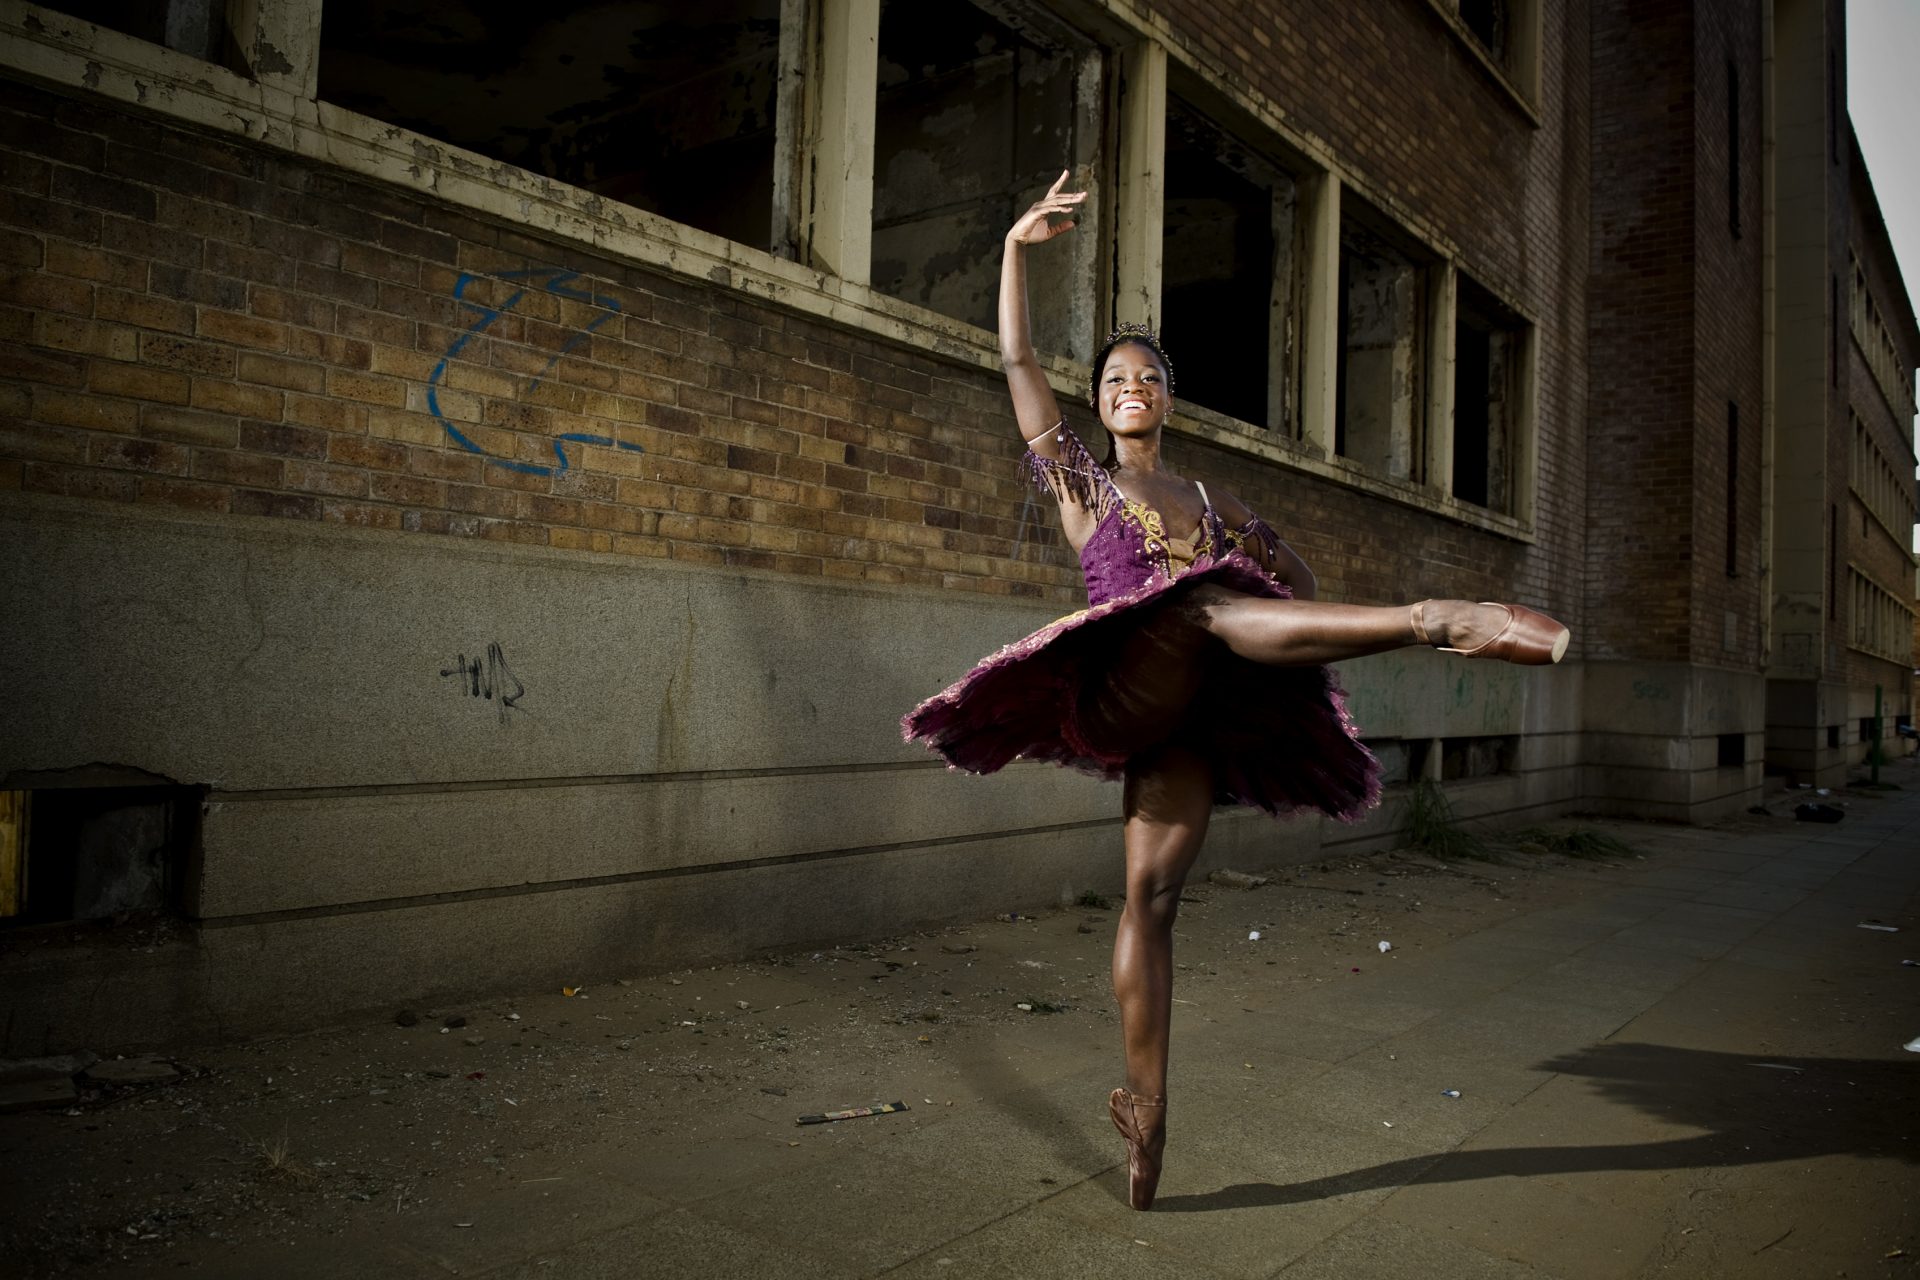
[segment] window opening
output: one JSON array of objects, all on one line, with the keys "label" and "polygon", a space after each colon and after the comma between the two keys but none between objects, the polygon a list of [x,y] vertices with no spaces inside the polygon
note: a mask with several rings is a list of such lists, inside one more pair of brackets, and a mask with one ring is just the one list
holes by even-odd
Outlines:
[{"label": "window opening", "polygon": [[11,799],[0,806],[0,880],[0,915],[6,924],[74,922],[178,910],[182,901],[187,858],[197,838],[201,788],[173,786],[80,786],[0,792]]},{"label": "window opening", "polygon": [[221,60],[227,52],[228,30],[224,0],[67,0],[54,0],[47,7],[71,17],[205,60]]},{"label": "window opening", "polygon": [[1167,112],[1161,313],[1163,330],[1179,364],[1181,397],[1236,419],[1292,435],[1290,364],[1294,330],[1293,279],[1296,191],[1292,176],[1241,142],[1187,101],[1170,95]]},{"label": "window opening", "polygon": [[1508,55],[1509,14],[1505,0],[1459,0],[1458,12],[1462,22],[1495,62],[1505,65]]},{"label": "window opening", "polygon": [[[997,4],[990,13],[967,0],[886,0],[881,9],[878,51],[871,279],[876,290],[983,328],[994,329],[1004,233],[1017,215],[1045,192],[1068,161],[1084,176],[1097,155],[1101,60],[1093,44],[1043,15]],[[1085,358],[1093,344],[1094,265],[1098,252],[1097,199],[1087,200],[1069,237],[1027,257],[1035,343],[1041,349]]]},{"label": "window opening", "polygon": [[1746,762],[1746,738],[1744,734],[1735,732],[1717,735],[1717,767],[1732,767],[1743,766]]},{"label": "window opening", "polygon": [[1519,382],[1526,323],[1490,293],[1462,275],[1459,280],[1456,306],[1454,416],[1452,494],[1460,500],[1503,512],[1512,510],[1514,459],[1521,429]]},{"label": "window opening", "polygon": [[766,248],[771,240],[780,0],[710,0],[700,5],[607,5],[539,7],[446,0],[326,0],[319,77],[321,96],[330,102],[736,241]]},{"label": "window opening", "polygon": [[1343,212],[1339,254],[1341,347],[1337,364],[1335,452],[1365,467],[1399,479],[1413,478],[1423,420],[1423,368],[1428,264]]},{"label": "window opening", "polygon": [[1442,781],[1495,776],[1511,773],[1517,752],[1517,739],[1511,735],[1445,738],[1442,742]]}]

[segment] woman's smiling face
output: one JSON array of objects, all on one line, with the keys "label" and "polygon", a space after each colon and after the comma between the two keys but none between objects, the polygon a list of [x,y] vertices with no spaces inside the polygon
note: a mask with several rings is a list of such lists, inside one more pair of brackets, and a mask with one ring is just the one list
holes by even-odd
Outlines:
[{"label": "woman's smiling face", "polygon": [[1137,436],[1161,425],[1171,411],[1172,401],[1165,368],[1157,354],[1143,343],[1123,341],[1115,346],[1105,360],[1100,378],[1099,409],[1101,420],[1108,430],[1119,436]]}]

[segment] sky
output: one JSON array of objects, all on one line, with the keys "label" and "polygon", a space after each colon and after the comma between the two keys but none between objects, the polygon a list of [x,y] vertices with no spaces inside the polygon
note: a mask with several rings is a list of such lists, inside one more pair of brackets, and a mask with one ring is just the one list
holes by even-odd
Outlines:
[{"label": "sky", "polygon": [[1910,297],[1920,299],[1920,137],[1916,137],[1916,124],[1920,124],[1920,0],[1849,0],[1847,7],[1847,48],[1849,109]]}]

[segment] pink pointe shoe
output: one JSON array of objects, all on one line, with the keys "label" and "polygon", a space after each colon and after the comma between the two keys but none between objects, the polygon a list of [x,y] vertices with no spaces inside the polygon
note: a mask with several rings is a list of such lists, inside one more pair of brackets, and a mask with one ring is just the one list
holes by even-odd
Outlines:
[{"label": "pink pointe shoe", "polygon": [[1166,1097],[1147,1097],[1133,1094],[1124,1088],[1115,1088],[1109,1098],[1110,1112],[1114,1125],[1126,1142],[1128,1155],[1129,1201],[1132,1208],[1139,1211],[1149,1210],[1153,1204],[1161,1171],[1161,1160],[1164,1147],[1164,1128],[1156,1149],[1150,1151],[1138,1114],[1140,1109],[1165,1109]]},{"label": "pink pointe shoe", "polygon": [[[1487,601],[1484,605],[1503,609],[1509,614],[1506,626],[1490,639],[1470,650],[1435,645],[1442,652],[1456,653],[1466,657],[1490,659],[1522,665],[1552,665],[1562,659],[1570,641],[1570,629],[1548,616],[1523,606]],[[1423,617],[1426,600],[1413,605],[1411,622],[1417,643],[1430,644]]]}]

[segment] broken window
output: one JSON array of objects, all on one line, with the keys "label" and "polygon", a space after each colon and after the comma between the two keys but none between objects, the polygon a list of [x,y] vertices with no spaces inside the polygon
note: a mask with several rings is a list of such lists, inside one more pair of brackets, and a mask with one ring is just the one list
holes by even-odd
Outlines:
[{"label": "broken window", "polygon": [[1446,738],[1442,742],[1442,782],[1509,774],[1513,772],[1519,741],[1512,735]]},{"label": "broken window", "polygon": [[218,60],[224,51],[228,30],[224,0],[76,0],[55,0],[47,7],[68,16],[206,60]]},{"label": "broken window", "polygon": [[1452,493],[1459,500],[1503,512],[1513,511],[1515,460],[1523,424],[1519,389],[1526,327],[1519,317],[1485,290],[1463,276],[1459,280],[1455,330],[1455,352]]},{"label": "broken window", "polygon": [[[879,26],[873,196],[872,283],[878,291],[989,330],[994,329],[1004,236],[1011,223],[1071,165],[1083,183],[1098,152],[1103,60],[1094,44],[1040,12],[1008,4],[977,5],[966,0],[885,0]],[[1085,358],[1093,345],[1097,200],[1090,198],[1076,217],[1077,231],[1027,258],[1034,340],[1040,349]]]},{"label": "broken window", "polygon": [[1509,17],[1506,0],[1459,0],[1458,12],[1464,25],[1496,63],[1504,64],[1507,57]]},{"label": "broken window", "polygon": [[1531,96],[1538,92],[1538,40],[1540,16],[1540,0],[1451,0],[1452,7],[1466,36],[1486,54],[1489,60],[1503,71],[1522,92]]},{"label": "broken window", "polygon": [[1180,98],[1169,96],[1167,105],[1161,311],[1162,327],[1178,362],[1180,397],[1251,424],[1291,434],[1294,226],[1297,193],[1291,176]]},{"label": "broken window", "polygon": [[1396,479],[1417,479],[1424,414],[1424,342],[1429,264],[1414,257],[1410,247],[1389,236],[1384,223],[1356,216],[1358,201],[1348,201],[1353,207],[1342,214],[1339,251],[1339,327],[1342,339],[1338,354],[1335,415],[1335,452],[1366,468]]},{"label": "broken window", "polygon": [[551,11],[497,2],[326,0],[319,79],[321,97],[330,102],[739,242],[771,247],[781,0],[710,0],[700,5],[565,4]]},{"label": "broken window", "polygon": [[201,788],[162,785],[129,786],[57,786],[0,792],[0,915],[9,925],[104,919],[179,909],[186,861],[197,836]]}]

